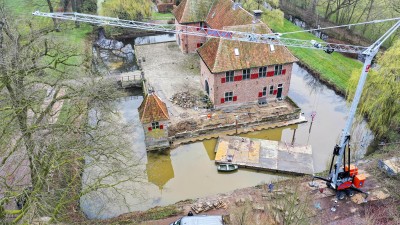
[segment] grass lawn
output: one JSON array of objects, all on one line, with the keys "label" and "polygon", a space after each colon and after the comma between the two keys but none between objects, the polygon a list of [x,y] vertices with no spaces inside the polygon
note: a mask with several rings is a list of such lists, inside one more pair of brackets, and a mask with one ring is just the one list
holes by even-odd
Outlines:
[{"label": "grass lawn", "polygon": [[[339,89],[345,92],[348,84],[349,79],[353,70],[357,70],[361,71],[362,63],[356,60],[346,57],[339,53],[335,52],[332,54],[328,54],[321,50],[316,50],[301,48],[293,47],[289,47],[290,51],[301,61],[305,64],[309,66],[314,71],[319,73],[322,79],[334,85]],[[284,22],[284,27],[271,22],[264,20],[273,31],[276,32],[282,33],[301,30],[302,29],[294,25],[289,21],[285,19]],[[303,33],[299,33],[284,35],[285,38],[291,38],[307,40],[312,40],[323,41],[310,33],[306,32],[301,32]]]},{"label": "grass lawn", "polygon": [[172,13],[163,13],[153,12],[152,15],[151,19],[154,20],[169,20],[175,17],[173,15]]}]

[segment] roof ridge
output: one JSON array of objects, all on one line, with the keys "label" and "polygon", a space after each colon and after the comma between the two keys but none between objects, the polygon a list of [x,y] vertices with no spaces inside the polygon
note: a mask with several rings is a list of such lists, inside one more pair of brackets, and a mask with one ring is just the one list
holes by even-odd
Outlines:
[{"label": "roof ridge", "polygon": [[218,0],[211,0],[213,1],[211,5],[210,6],[209,10],[205,18],[205,21],[203,22],[207,22],[208,17],[211,12],[211,10],[213,7],[215,3],[215,1],[220,1]]},{"label": "roof ridge", "polygon": [[165,116],[169,119],[169,116],[167,112],[165,112],[163,106],[159,105],[161,104],[165,104],[165,108],[167,107],[165,103],[161,101],[161,100],[157,95],[153,94],[155,98],[157,104]]},{"label": "roof ridge", "polygon": [[146,116],[146,110],[148,103],[147,105],[148,101],[148,96],[149,95],[145,96],[145,102],[143,102],[143,107],[144,105],[142,114],[140,120],[141,121],[142,121],[144,117],[145,114]]},{"label": "roof ridge", "polygon": [[219,40],[217,52],[215,57],[216,59],[213,66],[213,71],[215,71],[215,69],[216,65],[219,60],[218,61],[220,53],[220,49],[222,45],[221,40],[222,42],[223,38],[219,38]]}]

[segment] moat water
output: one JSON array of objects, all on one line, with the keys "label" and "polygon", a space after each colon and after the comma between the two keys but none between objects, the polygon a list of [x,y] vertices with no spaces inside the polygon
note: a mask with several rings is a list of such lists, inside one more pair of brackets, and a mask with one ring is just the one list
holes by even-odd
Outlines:
[{"label": "moat water", "polygon": [[[182,200],[229,192],[239,188],[247,187],[287,178],[288,176],[277,173],[259,172],[251,170],[242,169],[230,174],[218,173],[214,161],[214,148],[217,140],[210,140],[181,146],[164,154],[146,153],[144,142],[144,133],[139,121],[137,109],[143,99],[140,93],[133,93],[134,97],[122,99],[117,103],[123,122],[132,126],[128,134],[131,139],[131,146],[126,149],[127,156],[124,160],[128,162],[133,161],[139,158],[137,166],[130,168],[132,176],[141,175],[134,181],[128,181],[111,188],[103,189],[81,197],[81,206],[84,213],[90,218],[108,218],[132,211],[148,209],[155,206],[167,205]],[[320,172],[326,169],[332,153],[333,148],[340,136],[341,131],[344,126],[348,107],[343,97],[337,95],[331,90],[314,78],[305,70],[296,65],[294,65],[289,95],[301,108],[309,122],[299,125],[250,133],[242,136],[291,142],[294,128],[296,131],[295,142],[301,144],[311,144],[313,149],[314,167],[315,172]],[[362,157],[373,137],[363,120],[355,125],[352,138],[353,148],[357,153],[357,160]],[[96,171],[86,170],[84,174],[88,176],[96,176]],[[311,114],[316,114],[310,130]],[[122,160],[120,165],[112,165],[124,168],[124,163]],[[112,180],[117,181],[122,178],[116,177]],[[124,191],[127,187],[132,191]]]}]

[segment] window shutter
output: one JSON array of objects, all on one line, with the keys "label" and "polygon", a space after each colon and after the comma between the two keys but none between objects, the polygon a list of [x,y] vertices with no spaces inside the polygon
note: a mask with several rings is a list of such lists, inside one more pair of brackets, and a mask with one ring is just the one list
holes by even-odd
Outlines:
[{"label": "window shutter", "polygon": [[152,131],[152,127],[148,127],[148,131]]},{"label": "window shutter", "polygon": [[237,96],[233,96],[233,101],[237,101]]},{"label": "window shutter", "polygon": [[221,78],[221,83],[225,83],[226,82],[226,78],[224,77]]},{"label": "window shutter", "polygon": [[283,69],[282,71],[282,75],[285,75],[286,73],[286,69]]},{"label": "window shutter", "polygon": [[163,125],[160,125],[159,128],[162,129],[163,129]]},{"label": "window shutter", "polygon": [[274,76],[274,71],[271,71],[267,72],[267,77],[271,77]]},{"label": "window shutter", "polygon": [[261,93],[260,91],[258,94],[258,97],[262,97],[263,95],[262,91]]},{"label": "window shutter", "polygon": [[251,74],[251,79],[257,79],[258,77],[258,73],[253,73],[255,74]]},{"label": "window shutter", "polygon": [[234,81],[241,81],[242,80],[242,76],[235,76],[234,79]]},{"label": "window shutter", "polygon": [[224,103],[225,101],[225,99],[223,98],[221,98],[221,103]]},{"label": "window shutter", "polygon": [[276,95],[278,90],[274,90],[273,93],[273,95]]}]

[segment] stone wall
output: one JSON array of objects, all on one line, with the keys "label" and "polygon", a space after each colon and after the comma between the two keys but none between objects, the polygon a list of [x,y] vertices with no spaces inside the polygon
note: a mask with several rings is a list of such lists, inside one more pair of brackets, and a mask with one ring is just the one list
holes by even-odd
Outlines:
[{"label": "stone wall", "polygon": [[[261,98],[266,98],[267,100],[276,100],[277,94],[278,84],[283,84],[282,98],[284,98],[288,95],[293,64],[286,64],[281,68],[285,70],[285,74],[275,76],[258,78],[229,82],[222,82],[222,78],[225,78],[225,72],[217,74],[212,74],[208,68],[201,59],[201,81],[204,91],[205,89],[205,81],[208,81],[210,88],[210,94],[209,96],[215,107],[237,105],[254,102],[255,104]],[[235,97],[234,101],[221,103],[221,99],[225,97],[225,92],[229,92],[232,91]],[[259,97],[260,92],[262,92],[264,87],[267,87],[267,95]],[[258,74],[260,68],[252,68],[250,74]],[[242,76],[242,70],[234,71],[234,76]],[[274,71],[274,66],[267,66],[267,73],[273,71]],[[273,85],[273,91],[270,95],[270,86]]]},{"label": "stone wall", "polygon": [[[236,130],[236,124],[228,124],[223,126],[215,126],[205,127],[202,129],[195,130],[178,133],[173,136],[169,137],[171,144],[175,141],[181,141],[185,139],[189,139],[188,140],[197,138],[197,140],[202,140],[205,136],[209,137],[213,134],[217,134],[225,131]],[[256,128],[260,126],[271,124],[272,125],[276,123],[283,122],[287,122],[293,120],[299,119],[301,110],[300,108],[296,108],[292,113],[279,115],[270,115],[262,118],[256,121],[248,123],[238,123],[238,129],[245,128],[249,130],[252,128]],[[285,124],[285,126],[289,124]],[[280,126],[275,126],[278,127]]]},{"label": "stone wall", "polygon": [[[176,35],[177,39],[177,43],[183,53],[192,53],[196,52],[197,48],[201,45],[205,43],[207,39],[204,37],[195,36],[193,35],[178,34]],[[185,28],[178,23],[176,19],[175,18],[175,22],[176,30],[182,30],[182,29],[186,30],[186,28]],[[190,26],[197,27],[200,29],[200,22],[196,22],[198,23],[183,24],[186,26]]]}]

